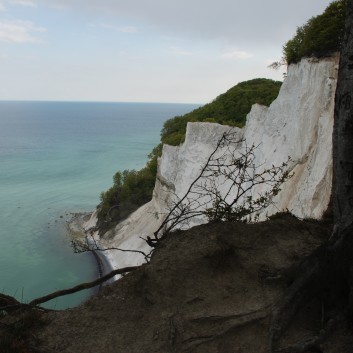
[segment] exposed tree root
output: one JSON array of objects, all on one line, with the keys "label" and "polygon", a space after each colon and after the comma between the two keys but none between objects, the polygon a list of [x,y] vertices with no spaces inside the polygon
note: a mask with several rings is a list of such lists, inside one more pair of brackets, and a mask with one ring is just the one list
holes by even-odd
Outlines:
[{"label": "exposed tree root", "polygon": [[270,307],[266,307],[266,308],[238,314],[222,316],[210,316],[194,318],[189,321],[193,323],[215,322],[226,323],[224,329],[217,333],[208,335],[202,336],[191,337],[183,341],[183,345],[189,350],[193,349],[200,345],[211,342],[224,336],[230,331],[236,328],[245,326],[264,319],[270,315]]},{"label": "exposed tree root", "polygon": [[324,342],[327,337],[338,324],[344,320],[344,315],[338,315],[337,317],[329,320],[325,328],[321,330],[316,336],[315,334],[308,338],[298,342],[294,345],[290,345],[279,349],[275,352],[282,353],[300,353],[304,352],[313,353],[322,353],[320,348],[320,344]]}]

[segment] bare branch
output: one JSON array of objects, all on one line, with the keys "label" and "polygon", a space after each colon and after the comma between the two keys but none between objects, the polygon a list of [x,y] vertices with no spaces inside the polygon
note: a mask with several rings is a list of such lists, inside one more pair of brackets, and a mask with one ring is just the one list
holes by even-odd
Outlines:
[{"label": "bare branch", "polygon": [[92,288],[103,283],[117,275],[122,274],[128,273],[136,270],[142,266],[132,266],[114,270],[102,277],[98,279],[91,282],[84,283],[68,289],[61,290],[51,293],[47,295],[33,300],[27,304],[24,304],[18,301],[14,298],[10,296],[0,293],[0,304],[3,304],[0,308],[0,312],[5,311],[9,313],[17,310],[21,308],[26,309],[34,307],[59,297],[64,296],[78,292],[83,290]]},{"label": "bare branch", "polygon": [[[242,141],[237,140],[235,132],[230,131],[223,134],[216,146],[198,175],[190,185],[184,196],[180,198],[173,192],[171,201],[168,206],[169,210],[161,225],[154,234],[156,240],[163,236],[178,226],[179,228],[189,224],[190,220],[195,217],[203,216],[211,220],[233,221],[250,220],[253,214],[255,220],[258,216],[259,212],[270,205],[273,197],[277,195],[280,190],[280,185],[292,176],[287,169],[290,158],[279,166],[264,168],[264,164],[255,165],[255,151],[260,145],[245,146],[241,149],[237,148]],[[265,191],[261,194],[253,195],[255,188],[259,185],[265,185]]]},{"label": "bare branch", "polygon": [[59,297],[71,294],[87,289],[92,288],[110,279],[117,275],[126,273],[131,272],[139,268],[141,266],[130,266],[132,267],[127,267],[119,269],[114,270],[102,277],[92,282],[84,283],[68,289],[60,290],[42,297],[33,300],[27,305],[32,306],[38,305]]}]

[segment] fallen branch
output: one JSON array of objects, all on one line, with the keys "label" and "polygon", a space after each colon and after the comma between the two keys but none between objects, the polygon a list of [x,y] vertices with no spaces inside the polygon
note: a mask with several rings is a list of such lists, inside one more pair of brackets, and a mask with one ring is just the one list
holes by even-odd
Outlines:
[{"label": "fallen branch", "polygon": [[117,275],[126,273],[131,272],[139,268],[141,266],[132,266],[130,267],[126,267],[121,269],[117,269],[112,271],[108,274],[94,281],[78,285],[69,289],[61,290],[55,292],[45,296],[33,300],[27,305],[31,306],[35,306],[56,298],[59,297],[75,293],[82,290],[92,288],[104,282]]},{"label": "fallen branch", "polygon": [[84,283],[68,289],[60,290],[39,298],[37,298],[26,304],[21,303],[14,298],[0,293],[0,303],[3,304],[7,304],[7,305],[0,307],[0,311],[4,311],[9,312],[16,310],[20,308],[31,308],[49,301],[55,298],[71,294],[87,289],[92,288],[104,282],[117,275],[126,273],[131,272],[141,267],[142,266],[132,266],[114,270],[102,277],[98,279],[91,282]]}]

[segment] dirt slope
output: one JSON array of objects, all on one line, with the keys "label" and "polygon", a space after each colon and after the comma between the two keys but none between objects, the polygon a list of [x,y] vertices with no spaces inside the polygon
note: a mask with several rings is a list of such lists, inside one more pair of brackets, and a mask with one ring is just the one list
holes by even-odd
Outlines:
[{"label": "dirt slope", "polygon": [[[155,252],[151,262],[104,289],[101,293],[78,308],[61,312],[45,314],[46,326],[34,334],[40,341],[40,352],[84,353],[147,353],[191,352],[198,353],[258,353],[267,352],[268,331],[271,318],[271,309],[291,280],[291,273],[288,269],[327,239],[330,232],[329,226],[315,222],[301,222],[289,215],[278,219],[251,225],[218,223],[200,226],[187,231],[175,232],[163,241]],[[320,301],[313,300],[295,322],[283,344],[307,334],[319,331],[322,319]],[[353,352],[352,329],[344,323],[339,329],[333,332],[326,342],[322,344],[322,352],[337,353]]]}]

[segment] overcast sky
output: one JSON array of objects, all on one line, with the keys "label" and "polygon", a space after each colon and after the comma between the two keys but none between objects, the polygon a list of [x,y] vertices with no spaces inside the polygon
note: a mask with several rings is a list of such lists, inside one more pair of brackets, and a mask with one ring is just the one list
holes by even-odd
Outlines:
[{"label": "overcast sky", "polygon": [[283,71],[274,71],[266,67],[272,62],[281,58],[282,45],[295,34],[296,27],[302,25],[311,17],[323,12],[331,0],[140,0],[0,0],[0,100],[34,100],[160,102],[206,103],[239,82],[259,77],[282,79]]}]

